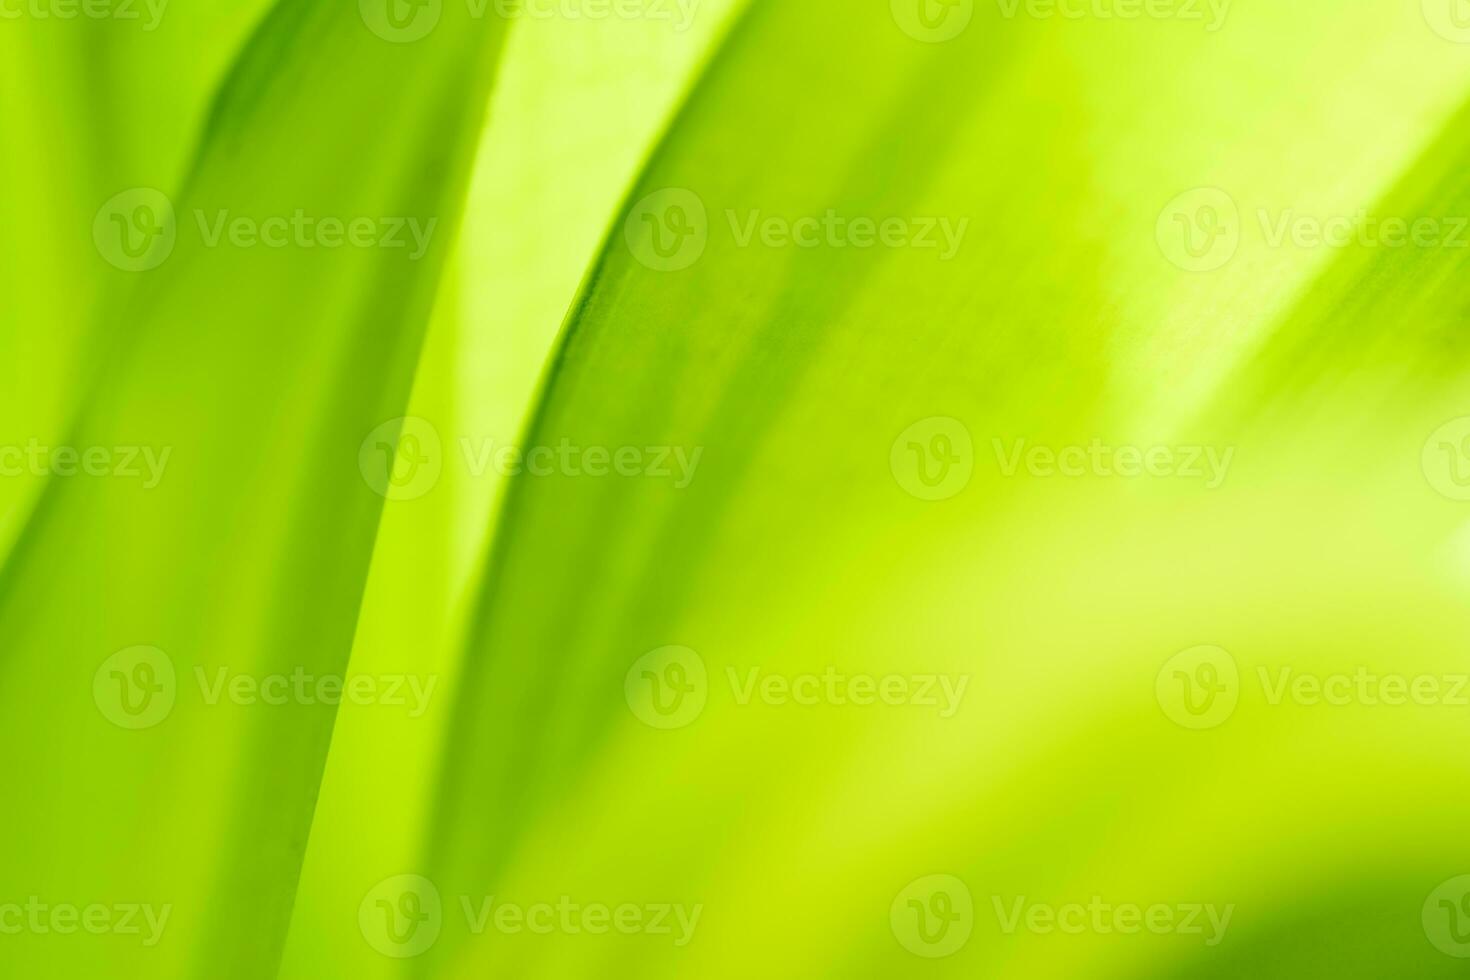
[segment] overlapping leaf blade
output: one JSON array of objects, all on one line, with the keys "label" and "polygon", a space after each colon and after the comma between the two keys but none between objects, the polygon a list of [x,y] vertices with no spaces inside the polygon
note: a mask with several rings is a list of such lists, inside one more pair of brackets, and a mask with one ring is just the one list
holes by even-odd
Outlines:
[{"label": "overlapping leaf blade", "polygon": [[[1253,685],[1257,667],[1449,669],[1455,574],[1424,558],[1454,527],[1418,466],[1427,413],[1402,406],[1381,418],[1381,449],[1347,485],[1324,461],[1351,451],[1339,417],[1294,417],[1262,430],[1234,396],[1275,332],[1387,334],[1420,312],[1314,293],[1310,285],[1334,263],[1446,283],[1459,258],[1445,249],[1388,257],[1271,244],[1257,212],[1341,214],[1376,206],[1433,214],[1458,205],[1439,185],[1379,201],[1419,157],[1453,167],[1460,151],[1432,145],[1458,106],[1467,64],[1415,15],[1309,5],[1245,12],[1216,36],[1185,24],[1013,20],[978,8],[970,31],[944,46],[916,44],[881,5],[757,5],[633,195],[705,208],[709,238],[693,264],[669,272],[635,233],[644,219],[672,234],[668,210],[632,211],[633,236],[615,235],[572,320],[531,443],[680,449],[703,456],[691,484],[561,473],[518,483],[484,600],[446,786],[434,877],[445,897],[703,904],[697,942],[681,949],[668,937],[476,933],[452,911],[429,959],[451,977],[495,967],[521,975],[894,976],[914,965],[887,925],[888,903],[911,880],[939,870],[964,876],[977,897],[977,941],[933,969],[946,975],[1193,975],[1207,950],[1180,937],[1055,936],[1002,930],[991,900],[1234,903],[1234,962],[1295,976],[1276,918],[1374,914],[1385,926],[1337,936],[1331,974],[1379,976],[1386,966],[1438,976],[1415,915],[1423,894],[1457,865],[1442,843],[1466,808],[1440,777],[1458,758],[1451,714],[1303,713],[1252,700],[1214,737],[1174,727],[1155,700],[1155,675],[1175,651],[1211,642],[1231,648]],[[1004,469],[1013,446],[1086,446],[1099,439],[1112,446],[1193,446],[1234,462],[1213,480],[1041,479]],[[962,712],[770,703],[747,692],[762,675],[826,674],[941,675],[970,681]],[[971,221],[960,250],[763,244],[758,221],[827,215]],[[624,677],[642,654],[673,643],[696,651],[708,669],[708,706],[687,729],[653,731],[624,700]],[[1179,269],[1156,230],[1173,194],[1224,187],[1241,209],[1242,244],[1234,261],[1210,272]],[[973,437],[975,474],[963,494],[935,504],[908,494],[890,450],[912,423],[957,418]],[[1381,361],[1345,343],[1323,371],[1373,377]],[[1406,820],[1427,832],[1390,855],[1372,848]],[[1449,324],[1460,302],[1448,288],[1416,296]],[[1364,127],[1402,137],[1361,145]]]},{"label": "overlapping leaf blade", "polygon": [[[68,442],[76,447],[152,449],[156,479],[55,478],[4,574],[0,616],[5,643],[4,738],[31,747],[12,767],[28,798],[4,817],[8,879],[18,891],[52,903],[142,903],[169,911],[167,942],[116,934],[62,946],[45,934],[8,941],[8,960],[21,974],[130,976],[267,976],[277,965],[335,707],[319,696],[276,705],[215,686],[219,678],[342,674],[380,505],[358,449],[373,427],[402,413],[436,279],[457,218],[501,24],[449,8],[435,31],[413,43],[393,44],[351,5],[312,3],[276,7],[245,49],[212,108],[190,176],[174,191],[170,168],[148,181],[150,212],[123,211],[124,225],[155,230],[169,203],[178,217],[173,254],[129,284],[128,299],[111,310],[98,376]],[[221,216],[262,229],[270,222],[407,222],[437,229],[419,249],[392,246],[380,235],[364,246],[297,230],[283,248],[229,233],[215,237]],[[172,706],[166,717],[139,731],[120,726],[115,698]],[[146,646],[147,677],[120,663],[121,682],[144,681],[148,690],[111,688],[110,656]],[[79,241],[91,242],[91,218],[68,227]],[[99,245],[118,265],[128,257]]]}]

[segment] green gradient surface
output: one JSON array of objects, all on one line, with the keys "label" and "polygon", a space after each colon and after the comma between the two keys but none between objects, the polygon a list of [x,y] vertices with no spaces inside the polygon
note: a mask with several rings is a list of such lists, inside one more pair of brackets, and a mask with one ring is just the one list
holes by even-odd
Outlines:
[{"label": "green gradient surface", "polygon": [[141,9],[139,23],[30,0],[0,21],[0,199],[0,378],[0,726],[13,793],[0,815],[0,977],[481,978],[1449,978],[1470,961],[1470,669],[1463,627],[1470,576],[1470,353],[1464,273],[1470,265],[1470,34],[1455,0],[1390,3],[1128,0],[374,0]]}]

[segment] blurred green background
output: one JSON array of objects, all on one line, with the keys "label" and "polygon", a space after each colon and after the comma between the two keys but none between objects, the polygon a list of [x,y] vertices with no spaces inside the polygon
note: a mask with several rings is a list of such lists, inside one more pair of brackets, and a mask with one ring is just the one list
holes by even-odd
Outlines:
[{"label": "blurred green background", "polygon": [[1470,177],[1470,12],[1457,0],[304,0],[280,3],[0,0],[0,730],[12,791],[0,814],[0,976],[72,978],[939,978],[1455,977],[1470,959],[1470,667],[1464,636],[1470,580]]}]

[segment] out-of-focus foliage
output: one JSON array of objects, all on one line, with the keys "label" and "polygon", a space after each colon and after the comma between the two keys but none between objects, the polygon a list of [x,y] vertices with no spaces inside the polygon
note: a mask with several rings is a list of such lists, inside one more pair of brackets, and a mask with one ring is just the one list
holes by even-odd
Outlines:
[{"label": "out-of-focus foliage", "polygon": [[[0,194],[10,227],[0,239],[0,468],[0,587],[0,719],[16,799],[0,819],[0,965],[17,976],[220,977],[1448,977],[1470,956],[1468,673],[1460,627],[1470,570],[1470,399],[1462,276],[1470,253],[1470,43],[1452,4],[863,0],[302,4],[164,9],[155,25],[35,16],[61,0],[39,0],[0,24],[0,132]],[[144,906],[142,932],[55,928],[65,905]],[[99,472],[58,463],[57,447],[108,451]]]}]

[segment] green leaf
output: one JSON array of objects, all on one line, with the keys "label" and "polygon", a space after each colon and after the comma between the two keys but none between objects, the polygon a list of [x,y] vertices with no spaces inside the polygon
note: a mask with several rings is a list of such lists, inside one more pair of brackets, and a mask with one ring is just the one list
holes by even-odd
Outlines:
[{"label": "green leaf", "polygon": [[[1429,411],[1380,416],[1375,455],[1342,479],[1356,433],[1336,419],[1290,416],[1265,429],[1233,398],[1257,354],[1299,331],[1342,352],[1322,372],[1404,379],[1345,338],[1390,336],[1432,309],[1445,337],[1459,302],[1448,287],[1461,255],[1443,248],[1384,257],[1415,306],[1342,301],[1367,260],[1356,251],[1271,245],[1258,213],[1354,214],[1403,175],[1424,194],[1381,206],[1452,216],[1460,198],[1412,169],[1463,169],[1458,142],[1430,145],[1453,121],[1468,67],[1457,50],[1400,10],[1301,5],[1243,10],[1218,34],[1184,22],[1027,19],[977,5],[968,31],[942,45],[915,41],[877,4],[757,4],[645,173],[570,322],[527,445],[681,450],[699,463],[667,477],[525,476],[513,486],[471,646],[430,877],[443,897],[495,895],[500,902],[671,903],[703,908],[695,938],[483,931],[450,909],[425,975],[494,971],[523,976],[909,976],[919,965],[888,916],[909,883],[939,872],[961,877],[973,893],[975,934],[962,953],[924,965],[937,975],[1089,976],[1230,973],[1301,977],[1300,938],[1273,923],[1373,915],[1382,928],[1342,932],[1312,959],[1323,976],[1439,975],[1417,915],[1422,897],[1464,862],[1463,848],[1447,844],[1467,802],[1446,780],[1460,754],[1455,713],[1270,705],[1260,670],[1452,672],[1461,571],[1440,561],[1456,519],[1420,469]],[[1088,903],[1234,905],[1231,960],[1187,936],[1005,931],[996,911],[1015,900]],[[1229,724],[1204,734],[1171,723],[1156,685],[1174,654],[1207,644],[1229,650],[1245,688]],[[827,696],[808,706],[759,683],[832,675],[967,683],[959,708],[865,706]],[[1201,219],[1191,189],[1223,188],[1240,212],[1235,257],[1214,269],[1188,270],[1171,218]],[[1017,439],[1024,449],[1169,448],[1168,478],[1121,478],[1095,462],[1073,479],[1024,457],[1007,473]],[[853,219],[902,219],[904,236],[948,218],[958,248],[859,246],[850,237]],[[697,716],[659,718],[648,682],[688,685]],[[795,246],[782,231],[804,216],[820,247]],[[962,488],[924,483],[952,454]],[[1444,364],[1446,414],[1464,359]]]},{"label": "green leaf", "polygon": [[[21,150],[0,155],[0,209],[13,233],[0,237],[0,287],[8,301],[0,307],[0,348],[7,352],[0,377],[0,438],[5,445],[56,444],[72,421],[86,385],[71,383],[94,372],[103,340],[117,329],[110,316],[131,284],[114,281],[86,230],[104,202],[122,189],[150,181],[172,187],[189,159],[207,101],[263,4],[205,3],[176,6],[133,4],[103,7],[133,13],[134,18],[9,18],[0,36],[0,110],[9,144]],[[45,480],[26,473],[0,481],[0,554],[6,553],[35,503]]]},{"label": "green leaf", "polygon": [[[350,4],[278,5],[245,48],[213,104],[194,165],[178,191],[167,168],[98,219],[98,247],[131,298],[110,310],[108,349],[67,446],[109,451],[108,477],[54,477],[0,584],[0,635],[6,636],[3,738],[32,746],[11,769],[28,802],[6,818],[7,878],[17,892],[51,903],[132,903],[168,911],[166,943],[112,933],[95,943],[60,944],[44,933],[7,937],[6,962],[25,975],[266,976],[279,959],[335,709],[326,697],[296,697],[274,706],[230,683],[343,674],[382,498],[372,491],[374,447],[359,448],[373,427],[402,414],[423,328],[458,215],[501,25],[447,8],[436,30],[414,43],[389,43]],[[81,242],[93,236],[91,216],[67,231]],[[346,237],[353,221],[370,221],[372,235]],[[244,233],[288,237],[284,249]]]},{"label": "green leaf", "polygon": [[349,672],[367,677],[410,673],[433,687],[418,713],[375,704],[343,704],[336,723],[281,976],[317,977],[347,968],[355,977],[395,975],[404,965],[366,942],[357,914],[379,882],[422,867],[439,761],[456,753],[445,737],[462,665],[465,609],[476,594],[492,512],[507,479],[496,460],[517,441],[550,347],[609,219],[684,87],[690,71],[717,36],[733,3],[707,3],[686,28],[658,19],[521,21],[509,36],[465,209],[464,228],[436,304],[408,415],[438,443],[439,476],[422,494],[388,502],[380,525]]}]

